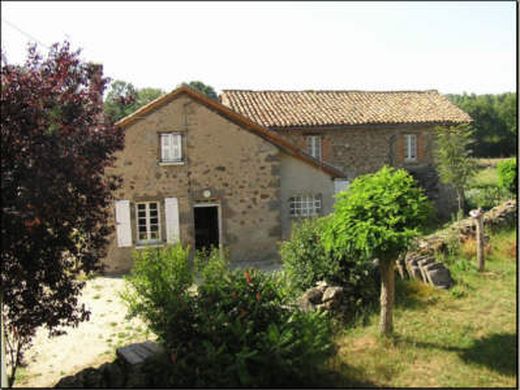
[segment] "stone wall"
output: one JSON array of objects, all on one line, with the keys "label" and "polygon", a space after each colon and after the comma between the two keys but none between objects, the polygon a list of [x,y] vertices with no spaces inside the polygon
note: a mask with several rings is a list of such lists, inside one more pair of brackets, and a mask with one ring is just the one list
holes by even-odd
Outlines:
[{"label": "stone wall", "polygon": [[[306,136],[311,135],[322,135],[322,159],[346,173],[350,181],[360,175],[377,171],[385,164],[400,168],[406,168],[424,189],[429,198],[433,201],[441,218],[445,218],[455,211],[456,207],[455,193],[450,187],[443,185],[440,181],[434,165],[434,126],[404,125],[377,125],[372,126],[364,126],[310,129],[273,129],[304,150],[307,149]],[[404,134],[417,134],[417,162],[407,162],[404,158]]]},{"label": "stone wall", "polygon": [[[450,273],[446,266],[436,260],[438,254],[446,253],[450,244],[450,240],[454,239],[458,242],[462,242],[475,236],[476,227],[475,222],[472,218],[466,218],[437,233],[420,238],[417,242],[417,248],[407,253],[406,256],[396,262],[396,268],[399,274],[403,278],[411,278],[419,280],[439,288],[449,288],[454,284]],[[485,213],[483,218],[485,230],[494,230],[506,227],[512,226],[517,223],[517,207],[516,200],[509,200]]]}]

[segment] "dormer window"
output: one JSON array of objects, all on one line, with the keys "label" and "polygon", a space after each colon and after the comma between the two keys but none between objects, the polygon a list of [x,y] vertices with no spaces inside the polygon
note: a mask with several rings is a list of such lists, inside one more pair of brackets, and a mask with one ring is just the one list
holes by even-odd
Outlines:
[{"label": "dormer window", "polygon": [[179,133],[161,133],[160,136],[161,153],[160,162],[163,163],[179,163],[183,161],[182,144],[182,135]]},{"label": "dormer window", "polygon": [[321,160],[322,156],[321,149],[321,137],[318,135],[309,135],[311,136],[307,136],[307,150],[309,154],[313,157],[318,160]]}]

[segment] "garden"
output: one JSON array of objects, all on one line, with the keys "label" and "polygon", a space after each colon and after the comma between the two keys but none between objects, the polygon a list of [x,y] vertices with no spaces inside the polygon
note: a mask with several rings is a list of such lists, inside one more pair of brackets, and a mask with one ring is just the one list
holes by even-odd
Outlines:
[{"label": "garden", "polygon": [[[449,290],[437,289],[418,280],[395,278],[394,262],[420,235],[420,228],[432,211],[428,202],[409,174],[404,171],[385,167],[377,173],[360,177],[339,197],[333,215],[304,221],[294,229],[291,239],[281,245],[282,271],[265,272],[255,269],[233,269],[223,252],[198,253],[191,262],[188,248],[179,245],[135,253],[135,265],[120,296],[128,307],[130,316],[142,318],[164,350],[145,364],[139,384],[143,386],[235,386],[448,387],[508,387],[516,384],[516,329],[515,324],[516,230],[512,225],[490,230],[486,248],[486,270],[477,272],[475,240],[460,242],[456,237],[448,242],[448,249],[437,255],[450,269],[455,285]],[[321,281],[341,288],[341,306],[311,309],[302,305],[301,295]],[[514,185],[515,179],[507,178],[507,169],[499,168],[500,187]]]}]

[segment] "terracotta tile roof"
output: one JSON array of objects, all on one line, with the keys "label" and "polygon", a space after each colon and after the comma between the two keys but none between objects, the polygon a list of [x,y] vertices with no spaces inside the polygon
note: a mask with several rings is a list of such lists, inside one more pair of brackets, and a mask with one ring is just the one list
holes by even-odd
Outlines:
[{"label": "terracotta tile roof", "polygon": [[240,90],[224,90],[220,98],[222,103],[235,111],[244,115],[263,126],[270,128],[349,125],[380,124],[443,123],[450,124],[471,122],[471,117],[435,90],[419,91],[390,91],[386,92],[366,91],[262,91]]},{"label": "terracotta tile roof", "polygon": [[114,124],[125,129],[142,119],[184,94],[185,94],[225,118],[271,143],[290,155],[326,173],[332,178],[343,178],[347,177],[345,173],[334,167],[322,161],[318,161],[275,132],[263,127],[245,116],[238,113],[232,110],[215,100],[209,98],[203,94],[186,86],[181,86],[173,91],[158,98],[135,111]]}]

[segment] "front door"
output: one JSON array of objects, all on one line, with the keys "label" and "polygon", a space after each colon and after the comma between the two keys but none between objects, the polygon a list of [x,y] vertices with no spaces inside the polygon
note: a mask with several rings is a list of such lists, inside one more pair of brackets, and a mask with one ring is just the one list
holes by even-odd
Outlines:
[{"label": "front door", "polygon": [[218,206],[212,205],[202,205],[194,207],[194,216],[195,238],[195,249],[200,250],[204,248],[208,251],[212,246],[219,248],[219,227]]}]

